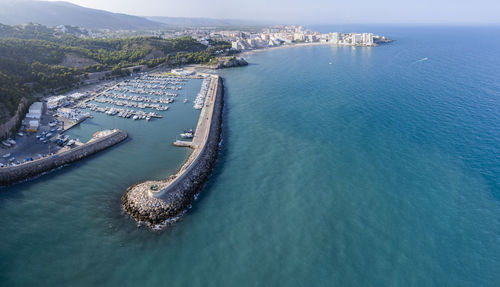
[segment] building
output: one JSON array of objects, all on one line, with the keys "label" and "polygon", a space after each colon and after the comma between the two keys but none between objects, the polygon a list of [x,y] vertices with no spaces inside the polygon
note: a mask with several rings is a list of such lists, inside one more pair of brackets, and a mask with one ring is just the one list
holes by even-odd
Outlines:
[{"label": "building", "polygon": [[330,33],[330,41],[328,41],[332,44],[339,44],[341,40],[341,36],[339,32],[332,32],[334,33]]},{"label": "building", "polygon": [[362,42],[364,45],[371,46],[374,44],[373,39],[373,34],[371,33],[363,33],[362,36]]},{"label": "building", "polygon": [[351,36],[351,44],[356,45],[356,44],[360,44],[362,41],[362,36],[361,34],[353,33]]},{"label": "building", "polygon": [[26,130],[28,132],[37,132],[39,127],[39,120],[32,120],[28,121],[28,124]]},{"label": "building", "polygon": [[43,103],[41,102],[34,102],[29,108],[28,115],[27,113],[26,118],[40,120],[42,116]]},{"label": "building", "polygon": [[294,33],[293,38],[294,41],[305,41],[305,35],[302,33]]}]

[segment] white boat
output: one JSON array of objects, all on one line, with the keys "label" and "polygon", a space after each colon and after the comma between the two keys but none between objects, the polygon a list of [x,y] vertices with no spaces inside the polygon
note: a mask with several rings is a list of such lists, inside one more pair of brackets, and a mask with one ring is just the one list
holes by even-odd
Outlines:
[{"label": "white boat", "polygon": [[12,145],[15,145],[16,143],[16,141],[12,139],[8,139],[7,142],[8,142]]},{"label": "white boat", "polygon": [[11,144],[5,141],[3,141],[2,144],[7,147],[11,147]]},{"label": "white boat", "polygon": [[3,155],[3,158],[7,158],[11,156],[11,153],[6,153],[8,154]]},{"label": "white boat", "polygon": [[50,132],[46,134],[46,136],[48,139],[51,135],[52,137],[52,132],[51,134]]},{"label": "white boat", "polygon": [[183,138],[193,138],[193,133],[182,133],[179,135]]},{"label": "white boat", "polygon": [[73,140],[72,138],[67,144],[68,146],[72,146],[75,142],[74,138]]},{"label": "white boat", "polygon": [[17,133],[18,136],[22,137],[25,135],[21,132]]},{"label": "white boat", "polygon": [[132,118],[134,120],[136,120],[140,117],[138,115],[134,115]]}]

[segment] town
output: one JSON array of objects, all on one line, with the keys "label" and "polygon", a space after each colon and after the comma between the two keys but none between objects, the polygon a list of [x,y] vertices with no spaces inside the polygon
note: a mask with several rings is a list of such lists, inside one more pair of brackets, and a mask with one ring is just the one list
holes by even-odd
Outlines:
[{"label": "town", "polygon": [[322,43],[336,45],[373,47],[383,43],[393,42],[389,38],[371,33],[350,33],[332,32],[324,34],[307,29],[301,26],[287,25],[280,25],[262,29],[261,32],[254,32],[238,30],[230,31],[218,31],[210,28],[204,29],[200,28],[194,29],[189,29],[171,34],[162,34],[162,37],[168,37],[190,36],[196,39],[201,43],[207,45],[213,40],[218,40],[231,42],[233,50],[239,50],[243,51],[247,50],[267,48],[298,43]]},{"label": "town", "polygon": [[[336,45],[373,47],[383,43],[393,42],[389,38],[371,33],[346,33],[336,32],[322,33],[294,25],[277,25],[272,27],[246,29],[244,30],[221,30],[221,28],[211,27],[193,27],[180,30],[171,31],[165,30],[143,31],[140,35],[148,34],[146,35],[170,39],[187,36],[196,39],[202,44],[209,46],[212,40],[225,41],[232,43],[232,49],[241,51],[274,47],[299,43],[324,43]],[[98,38],[120,37],[127,36],[136,36],[138,32],[134,31],[87,30],[78,27],[81,37]],[[56,28],[59,32],[64,33],[68,31],[68,27],[60,26]]]}]

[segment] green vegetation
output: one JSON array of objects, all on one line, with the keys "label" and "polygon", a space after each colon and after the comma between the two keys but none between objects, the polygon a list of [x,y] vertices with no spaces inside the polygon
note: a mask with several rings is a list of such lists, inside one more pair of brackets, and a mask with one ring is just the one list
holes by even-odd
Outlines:
[{"label": "green vegetation", "polygon": [[[50,28],[40,25],[33,24],[21,26],[9,26],[0,24],[0,99],[12,116],[22,97],[28,97],[32,92],[49,93],[64,89],[70,89],[89,77],[89,73],[108,71],[114,76],[124,76],[129,75],[129,71],[123,68],[139,65],[145,65],[152,67],[164,64],[174,67],[182,64],[207,63],[230,47],[230,43],[222,41],[210,41],[210,48],[189,37],[181,37],[173,39],[164,39],[157,37],[140,37],[109,39],[94,39],[77,37],[78,28],[66,27],[74,33],[62,33]],[[69,64],[71,57],[85,60],[86,65]]]}]

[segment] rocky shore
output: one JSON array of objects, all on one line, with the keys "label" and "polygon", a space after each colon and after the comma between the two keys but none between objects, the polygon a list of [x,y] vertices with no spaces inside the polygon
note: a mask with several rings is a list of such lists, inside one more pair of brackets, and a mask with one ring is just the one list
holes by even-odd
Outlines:
[{"label": "rocky shore", "polygon": [[94,138],[85,144],[61,153],[56,154],[19,165],[0,168],[0,186],[8,185],[20,181],[31,178],[59,167],[82,159],[121,142],[126,139],[128,135],[126,132],[117,129],[104,136],[98,138]]},{"label": "rocky shore", "polygon": [[224,58],[220,59],[218,63],[211,68],[218,69],[229,68],[242,66],[246,66],[249,64],[248,63],[244,58],[238,57],[231,57],[227,58]]},{"label": "rocky shore", "polygon": [[[202,110],[197,129],[207,128],[201,144],[193,146],[194,150],[193,153],[178,173],[163,181],[148,181],[129,187],[122,197],[122,203],[125,210],[132,217],[139,222],[145,223],[152,227],[164,225],[176,220],[192,203],[196,195],[201,189],[211,173],[217,159],[221,132],[223,101],[223,86],[222,79],[217,76],[213,92],[212,102],[209,103],[205,102],[204,109],[212,108],[209,110]],[[211,122],[208,127],[203,125],[203,121],[207,119]]]}]

